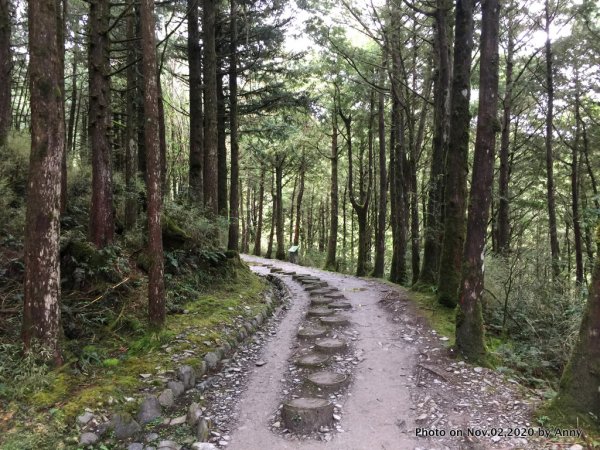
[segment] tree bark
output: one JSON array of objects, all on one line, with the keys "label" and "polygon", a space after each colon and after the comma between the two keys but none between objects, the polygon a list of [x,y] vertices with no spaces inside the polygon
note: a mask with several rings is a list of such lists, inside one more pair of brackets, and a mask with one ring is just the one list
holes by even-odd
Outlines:
[{"label": "tree bark", "polygon": [[276,237],[277,241],[276,258],[280,260],[286,260],[284,231],[283,210],[282,184],[283,178],[283,168],[286,157],[278,154],[276,158],[275,172],[276,176],[276,194],[275,199],[277,204],[276,211]]},{"label": "tree bark", "polygon": [[[230,168],[231,172],[230,177],[230,199],[229,197],[230,216],[228,242],[228,249],[238,251],[239,231],[239,201],[238,197],[239,175],[239,152],[238,129],[238,101],[237,94],[238,90],[237,81],[237,38],[238,34],[237,25],[237,0],[230,0],[230,53],[229,76],[230,104]],[[260,240],[262,224],[262,204],[264,192],[264,169],[261,173],[259,208],[259,215],[255,241],[254,254],[260,256]],[[258,242],[258,253],[256,250],[256,242]]]},{"label": "tree bark", "polygon": [[59,249],[60,227],[61,164],[64,147],[64,114],[61,96],[56,94],[60,88],[60,65],[57,41],[56,0],[29,0],[28,5],[30,96],[31,108],[31,147],[26,211],[24,261],[25,265],[24,300],[22,334],[25,350],[30,351],[36,341],[50,351],[55,365],[60,365],[62,361],[60,346],[60,272]]},{"label": "tree bark", "polygon": [[448,144],[448,127],[449,123],[448,110],[450,83],[450,69],[448,36],[449,32],[448,16],[451,5],[448,0],[437,0],[438,5],[435,15],[436,39],[435,44],[436,66],[437,71],[435,79],[434,96],[434,130],[426,215],[427,219],[424,234],[424,248],[423,263],[418,282],[422,286],[435,285],[438,275],[441,246],[443,235],[443,226],[442,205],[444,189],[444,178],[443,173]]},{"label": "tree bark", "polygon": [[451,96],[450,131],[448,155],[446,159],[445,210],[443,244],[441,252],[437,299],[442,305],[452,308],[456,307],[461,275],[466,223],[465,213],[466,209],[469,140],[470,128],[470,92],[471,66],[473,42],[473,26],[474,0],[457,0],[456,5],[456,21],[454,51],[453,76]]},{"label": "tree bark", "polygon": [[482,0],[482,30],[480,48],[480,78],[479,105],[476,140],[468,215],[467,232],[464,254],[463,270],[460,288],[459,303],[456,325],[456,344],[460,354],[473,361],[479,361],[485,358],[484,333],[481,302],[484,286],[484,265],[485,244],[492,190],[496,134],[498,126],[496,114],[498,93],[498,70],[499,64],[498,47],[499,19],[500,9],[498,0]]},{"label": "tree bark", "polygon": [[553,70],[553,60],[552,47],[550,39],[550,32],[551,14],[548,0],[545,1],[545,31],[547,36],[545,46],[547,100],[545,145],[546,153],[547,199],[548,206],[549,230],[553,276],[556,281],[560,275],[560,253],[557,229],[553,164],[554,160],[553,151],[553,115],[554,95]]},{"label": "tree bark", "polygon": [[269,235],[267,250],[265,257],[269,259],[272,258],[272,254],[274,238],[276,224],[277,208],[278,205],[276,197],[275,185],[275,178],[271,172],[271,192],[272,202],[271,221],[271,225]]},{"label": "tree bark", "polygon": [[161,222],[162,196],[161,191],[161,167],[159,133],[158,86],[155,41],[154,0],[141,0],[140,9],[142,54],[144,85],[145,139],[145,145],[147,162],[148,220],[148,252],[150,260],[148,289],[149,311],[149,321],[152,326],[162,327],[165,320],[164,264]]},{"label": "tree bark", "polygon": [[92,190],[89,233],[91,242],[98,248],[103,248],[112,243],[114,236],[114,225],[111,146],[110,140],[111,124],[109,40],[108,30],[110,17],[110,0],[92,0],[90,4],[90,30],[89,69],[89,104],[88,123],[89,135],[92,157]]},{"label": "tree bark", "polygon": [[[373,273],[371,274],[375,277],[383,277],[384,273],[385,243],[385,237],[387,209],[387,171],[385,129],[385,101],[384,92],[380,91],[378,97],[378,126],[379,160],[379,198],[376,233],[375,257]],[[384,81],[383,72],[380,81]]]},{"label": "tree bark", "polygon": [[300,177],[298,193],[296,203],[296,220],[294,230],[293,245],[298,247],[300,236],[300,227],[301,213],[302,201],[304,192],[305,176],[306,167],[305,166],[305,161],[303,160],[301,164],[300,171]]},{"label": "tree bark", "polygon": [[255,235],[254,249],[253,254],[256,256],[261,256],[261,243],[263,223],[263,216],[264,194],[264,186],[265,170],[263,166],[260,175],[259,188],[258,211],[257,227]]},{"label": "tree bark", "polygon": [[575,74],[576,82],[575,105],[576,131],[574,144],[571,149],[572,154],[571,165],[571,194],[572,206],[573,234],[575,250],[576,274],[576,282],[582,286],[584,279],[584,274],[582,240],[579,207],[579,148],[581,131],[580,94],[579,76],[577,68]]},{"label": "tree bark", "polygon": [[198,0],[188,0],[188,15],[187,20],[188,28],[187,49],[189,72],[189,100],[190,104],[189,111],[190,116],[189,141],[190,148],[189,159],[189,194],[193,203],[202,204],[203,200],[203,176],[204,154],[202,103],[202,57],[200,43]]},{"label": "tree bark", "polygon": [[[217,125],[218,132],[217,147],[218,171],[217,177],[218,185],[218,210],[220,215],[226,219],[228,216],[227,186],[227,160],[225,112],[225,96],[223,90],[223,77],[219,72],[217,75]],[[217,70],[220,71],[221,64],[219,64]],[[218,61],[222,61],[222,58],[218,58]]]},{"label": "tree bark", "polygon": [[0,147],[3,146],[6,142],[11,125],[12,116],[11,111],[11,79],[12,63],[11,40],[10,0],[0,0]]},{"label": "tree bark", "polygon": [[330,160],[331,164],[330,195],[331,208],[330,229],[325,266],[325,270],[337,270],[337,262],[336,260],[337,254],[338,214],[338,163],[339,159],[338,138],[337,108],[334,108],[332,115],[332,131],[331,154]]},{"label": "tree bark", "polygon": [[136,59],[136,51],[133,42],[135,38],[135,15],[132,13],[127,16],[127,37],[129,44],[127,55],[127,60],[128,68],[126,74],[127,89],[126,98],[126,135],[125,164],[125,185],[126,195],[124,215],[125,228],[128,230],[132,229],[137,221],[138,209],[138,195],[136,189],[137,159],[137,148],[136,109],[135,105],[137,96],[136,71],[135,63]]},{"label": "tree bark", "polygon": [[218,113],[217,100],[217,82],[216,33],[216,0],[203,0],[203,47],[204,102],[205,107],[204,134],[204,172],[203,176],[204,196],[204,203],[208,211],[215,216],[219,213],[218,208],[218,142],[217,117]]}]

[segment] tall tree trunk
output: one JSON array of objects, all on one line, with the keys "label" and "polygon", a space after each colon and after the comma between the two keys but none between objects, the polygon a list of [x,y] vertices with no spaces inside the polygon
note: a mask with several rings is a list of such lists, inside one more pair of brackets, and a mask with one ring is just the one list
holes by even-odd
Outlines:
[{"label": "tall tree trunk", "polygon": [[434,129],[426,215],[427,219],[424,234],[425,241],[424,246],[423,265],[420,272],[418,284],[423,285],[435,285],[438,273],[442,237],[443,239],[443,224],[442,205],[444,189],[444,163],[446,156],[448,144],[448,131],[449,119],[448,114],[450,83],[451,77],[450,72],[449,41],[448,43],[449,27],[448,21],[451,4],[448,0],[437,0],[438,7],[435,13],[436,41],[435,40],[436,70],[434,100]]},{"label": "tall tree trunk", "polygon": [[515,45],[514,38],[514,26],[509,22],[508,35],[508,42],[506,58],[506,75],[505,94],[503,100],[503,112],[500,151],[500,165],[498,185],[498,194],[499,198],[498,207],[497,230],[497,243],[499,254],[506,255],[510,249],[510,197],[509,185],[510,171],[510,135],[512,104],[513,86],[514,49]]},{"label": "tall tree trunk", "polygon": [[71,77],[71,96],[70,101],[68,122],[67,131],[67,139],[66,152],[70,152],[73,151],[73,146],[75,134],[76,118],[76,110],[78,102],[78,88],[77,81],[78,77],[77,74],[79,54],[76,44],[73,50],[73,57]]},{"label": "tall tree trunk", "polygon": [[456,4],[456,19],[453,72],[451,99],[449,150],[446,158],[445,207],[443,242],[440,261],[437,298],[439,303],[452,308],[456,307],[461,275],[466,223],[465,215],[466,209],[469,140],[470,128],[470,92],[471,68],[473,41],[473,24],[474,0],[458,0]]},{"label": "tall tree trunk", "polygon": [[[387,163],[386,156],[385,123],[385,99],[383,91],[380,91],[378,97],[378,126],[379,160],[379,198],[376,234],[375,256],[374,267],[372,274],[375,277],[383,277],[384,273],[385,241],[386,220],[387,206],[387,178],[386,167]],[[382,69],[381,82],[385,81],[384,80]]]},{"label": "tall tree trunk", "polygon": [[278,205],[276,197],[275,184],[275,178],[271,172],[271,190],[272,204],[271,219],[271,223],[268,241],[267,251],[265,257],[270,259],[272,258],[272,254],[274,238],[276,224],[277,208]]},{"label": "tall tree trunk", "polygon": [[277,159],[275,168],[276,180],[276,195],[275,199],[277,204],[276,211],[276,233],[277,243],[276,258],[280,260],[286,260],[284,233],[283,208],[282,186],[283,172],[283,168],[286,158],[285,156],[277,155]]},{"label": "tall tree trunk", "polygon": [[583,285],[584,277],[582,238],[579,208],[579,162],[578,158],[581,130],[580,95],[579,74],[577,68],[575,73],[576,77],[575,110],[576,127],[575,142],[571,149],[572,153],[571,166],[571,191],[573,228],[575,252],[576,270],[576,281],[579,285]]},{"label": "tall tree trunk", "polygon": [[60,97],[55,94],[60,88],[60,59],[57,42],[56,0],[29,0],[28,5],[30,96],[31,108],[31,148],[27,195],[24,260],[25,264],[24,299],[22,334],[25,350],[31,351],[36,341],[51,352],[55,365],[60,365],[62,361],[59,339],[61,334],[60,319],[60,271],[59,250],[60,228],[61,162],[64,149],[64,136],[63,105]]},{"label": "tall tree trunk", "polygon": [[252,227],[251,217],[250,202],[250,183],[249,181],[246,190],[246,227],[244,236],[243,240],[244,240],[243,252],[248,254],[249,250],[249,245]]},{"label": "tall tree trunk", "polygon": [[500,9],[498,0],[482,0],[482,29],[480,49],[480,84],[477,129],[469,205],[466,241],[464,251],[463,273],[460,287],[459,306],[456,323],[456,345],[461,354],[474,362],[485,358],[484,332],[481,301],[484,287],[484,264],[485,244],[492,190],[496,134],[498,125],[497,121],[498,75],[499,60],[498,51],[498,41]]},{"label": "tall tree trunk", "polygon": [[[145,143],[145,114],[144,107],[145,101],[144,88],[145,84],[144,77],[144,71],[142,57],[142,52],[141,39],[136,39],[135,44],[137,65],[136,70],[137,95],[136,98],[137,127],[138,159],[138,176],[141,182],[147,184],[147,161]],[[141,9],[139,5],[135,7],[136,17],[136,36],[141,36]],[[146,210],[147,200],[142,203],[142,210]]]},{"label": "tall tree trunk", "polygon": [[331,208],[330,229],[325,266],[326,270],[337,270],[337,262],[336,260],[337,254],[338,214],[338,163],[339,159],[338,138],[338,131],[337,112],[335,107],[332,116],[332,131],[331,154],[330,160],[331,164],[330,195]]},{"label": "tall tree trunk", "polygon": [[166,131],[165,116],[161,76],[161,71],[159,66],[157,73],[158,100],[159,128],[159,138],[160,160],[161,172],[160,170],[161,180],[161,194],[163,197],[167,194],[168,188],[166,183],[167,167],[167,152]]},{"label": "tall tree trunk", "polygon": [[259,188],[258,211],[257,227],[255,235],[255,239],[254,248],[253,254],[257,256],[261,256],[261,241],[262,237],[263,217],[264,193],[264,186],[265,170],[263,166],[260,175]]},{"label": "tall tree trunk", "polygon": [[216,0],[203,0],[203,7],[203,59],[205,119],[204,124],[204,171],[203,175],[204,201],[207,210],[216,216],[218,212],[218,140],[217,120],[218,111],[217,102],[217,63],[215,42],[216,38]]},{"label": "tall tree trunk", "polygon": [[[239,201],[237,192],[239,183],[239,153],[238,130],[238,103],[237,94],[238,90],[237,81],[237,42],[238,38],[237,21],[237,0],[230,0],[230,51],[229,74],[230,106],[230,168],[231,172],[230,177],[230,196],[229,200],[230,216],[228,240],[228,249],[238,251],[239,231]],[[259,208],[259,215],[255,241],[254,253],[260,255],[260,242],[262,223],[262,205],[264,192],[264,169],[261,174]],[[258,242],[258,253],[256,250],[256,242]]]},{"label": "tall tree trunk", "polygon": [[10,0],[0,0],[0,147],[5,144],[10,129],[12,116],[11,113],[11,89],[12,85],[11,80],[12,63],[11,42],[11,28],[10,5]]},{"label": "tall tree trunk", "polygon": [[127,37],[129,44],[127,55],[127,62],[128,66],[126,74],[127,85],[126,102],[126,132],[125,181],[126,196],[124,214],[125,229],[133,229],[137,220],[138,210],[138,195],[136,189],[137,159],[137,150],[136,109],[135,103],[137,95],[136,74],[136,69],[135,65],[136,57],[136,51],[133,42],[135,38],[135,15],[132,13],[127,16]]},{"label": "tall tree trunk", "polygon": [[302,201],[304,192],[305,176],[306,166],[305,168],[305,163],[303,160],[300,170],[300,177],[299,186],[296,205],[296,220],[294,230],[293,245],[298,247],[300,236],[300,227],[301,213]]},{"label": "tall tree trunk", "polygon": [[[299,174],[298,173],[294,179],[294,183],[291,198],[289,216],[289,242],[291,246],[293,244],[294,226],[294,216],[296,192],[298,185]],[[303,163],[301,160],[301,164]]]},{"label": "tall tree trunk", "polygon": [[547,103],[546,118],[546,133],[545,138],[546,160],[547,190],[547,197],[549,224],[549,229],[553,276],[556,281],[560,274],[560,254],[557,227],[553,164],[554,160],[553,151],[553,120],[554,116],[553,112],[554,100],[553,65],[553,60],[552,47],[550,39],[550,34],[551,12],[548,0],[545,1],[545,25],[546,39],[545,48],[546,70]]},{"label": "tall tree trunk", "polygon": [[89,94],[89,115],[88,119],[89,135],[92,157],[92,190],[89,233],[91,241],[99,248],[103,248],[114,240],[114,225],[111,146],[110,140],[111,126],[109,40],[108,30],[110,17],[110,0],[92,0],[90,5]]},{"label": "tall tree trunk", "polygon": [[[565,368],[561,379],[559,391],[553,403],[553,407],[557,407],[562,411],[568,411],[570,416],[574,421],[577,416],[586,417],[590,414],[600,415],[600,404],[598,400],[598,387],[600,383],[600,374],[596,369],[600,363],[600,334],[598,330],[600,326],[600,261],[597,257],[593,274],[587,303],[581,324],[578,338],[569,361]],[[596,230],[597,245],[600,246],[598,239],[600,235],[600,224]]]},{"label": "tall tree trunk", "polygon": [[141,0],[140,7],[141,34],[144,86],[145,138],[145,145],[147,162],[148,218],[148,252],[150,260],[148,289],[149,311],[149,318],[150,324],[156,327],[162,327],[165,320],[164,262],[161,223],[162,196],[161,191],[161,169],[159,131],[159,118],[158,101],[159,101],[155,39],[154,0]]},{"label": "tall tree trunk", "polygon": [[191,200],[198,205],[203,201],[203,174],[204,154],[202,104],[202,57],[200,44],[198,0],[188,0],[188,15],[187,19],[188,29],[187,49],[189,72],[189,100],[190,104],[189,111],[190,117],[189,140],[190,144],[189,161],[189,191]]},{"label": "tall tree trunk", "polygon": [[[218,208],[220,216],[227,218],[228,214],[227,185],[227,160],[225,112],[225,96],[223,90],[223,76],[219,73],[217,75],[217,126],[218,131],[217,148],[218,170],[217,180],[218,182]],[[220,72],[222,64],[219,64],[217,70]],[[219,58],[218,61],[222,62],[224,58]]]},{"label": "tall tree trunk", "polygon": [[[65,38],[66,30],[67,0],[56,0],[57,4],[56,10],[57,32],[57,46],[59,54],[59,78],[60,94],[62,98],[61,103],[63,106],[63,113],[60,120],[65,121],[64,104],[65,106]],[[63,140],[65,148],[62,154],[61,165],[61,197],[60,210],[62,215],[66,211],[67,201],[67,169],[66,134]],[[63,122],[63,133],[66,133],[66,127]]]}]

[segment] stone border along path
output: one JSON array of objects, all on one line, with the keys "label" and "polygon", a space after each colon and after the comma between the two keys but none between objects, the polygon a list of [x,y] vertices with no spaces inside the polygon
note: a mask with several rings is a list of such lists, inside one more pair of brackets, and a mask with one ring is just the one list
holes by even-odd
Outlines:
[{"label": "stone border along path", "polygon": [[[253,334],[262,335],[259,329],[269,318],[273,314],[277,316],[283,314],[286,299],[285,288],[280,280],[271,276],[266,277],[275,287],[265,293],[265,306],[254,318],[247,320],[240,326],[230,342],[226,341],[214,351],[206,353],[199,365],[195,367],[183,365],[170,372],[176,377],[165,382],[167,386],[159,393],[145,389],[144,396],[135,418],[125,413],[113,413],[108,420],[105,414],[95,414],[90,408],[77,418],[77,423],[82,432],[79,439],[79,445],[84,447],[101,443],[107,432],[112,430],[115,440],[123,442],[122,447],[131,450],[181,450],[185,444],[189,444],[188,448],[199,450],[216,450],[218,445],[227,446],[229,436],[224,436],[214,430],[216,417],[210,409],[193,400],[204,400],[211,390],[220,386],[219,378],[228,374],[217,373],[221,368],[226,372],[243,372],[240,366],[249,361],[242,356],[242,362],[235,360],[239,353],[243,354],[248,353],[248,347],[255,347],[250,350],[252,363],[260,365],[255,359],[253,353],[263,343]],[[174,439],[160,439],[159,433],[166,428],[178,426],[187,424],[189,432],[183,443]],[[140,374],[143,379],[151,378],[151,374]],[[130,442],[143,436],[142,442]],[[175,417],[169,417],[177,412],[183,413]],[[274,293],[274,289],[279,289],[279,295]],[[178,434],[173,427],[173,435]],[[232,356],[234,365],[231,360],[227,356]]]},{"label": "stone border along path", "polygon": [[[243,255],[243,259],[251,264],[252,270],[261,275],[271,274],[284,282],[292,298],[288,312],[279,325],[275,339],[270,339],[263,350],[264,365],[255,369],[234,413],[236,424],[230,434],[228,449],[239,450],[319,449],[359,450],[372,449],[413,449],[419,444],[415,439],[409,375],[416,369],[416,349],[408,345],[391,349],[391,342],[396,341],[395,328],[378,304],[382,296],[371,281],[283,262]],[[308,355],[312,359],[322,363],[312,368],[298,367],[297,362]],[[335,302],[344,309],[328,316],[329,305]]]}]

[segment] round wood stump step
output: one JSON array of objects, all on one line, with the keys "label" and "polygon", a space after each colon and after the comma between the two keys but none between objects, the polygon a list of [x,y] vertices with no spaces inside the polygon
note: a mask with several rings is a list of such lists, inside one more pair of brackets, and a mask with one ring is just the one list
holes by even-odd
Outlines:
[{"label": "round wood stump step", "polygon": [[292,400],[283,404],[282,413],[282,418],[285,424],[286,428],[293,432],[300,433],[310,433],[316,431],[321,427],[331,425],[333,421],[333,417],[334,407],[332,403],[325,399],[309,397],[305,397]]},{"label": "round wood stump step", "polygon": [[284,270],[282,268],[274,267],[273,266],[270,270],[271,273],[280,273]]},{"label": "round wood stump step", "polygon": [[333,299],[331,299],[320,297],[314,297],[312,298],[311,299],[311,306],[320,306],[327,305],[333,302]]},{"label": "round wood stump step", "polygon": [[324,327],[316,325],[312,326],[302,327],[297,333],[297,337],[301,339],[313,339],[325,336],[328,330]]},{"label": "round wood stump step", "polygon": [[305,355],[300,357],[296,361],[296,365],[303,367],[311,368],[323,366],[325,364],[329,361],[329,355],[316,353],[309,353]]},{"label": "round wood stump step", "polygon": [[321,281],[317,282],[313,282],[308,284],[306,284],[304,286],[305,291],[310,292],[316,290],[322,290],[320,289],[325,288],[328,286],[327,282]]},{"label": "round wood stump step", "polygon": [[342,315],[336,314],[326,317],[321,317],[320,320],[321,324],[325,325],[334,326],[345,326],[349,324],[350,322],[348,317]]},{"label": "round wood stump step", "polygon": [[300,283],[309,283],[314,282],[321,281],[320,278],[313,276],[305,276],[297,279]]},{"label": "round wood stump step", "polygon": [[350,310],[352,307],[351,303],[350,303],[346,301],[338,301],[340,300],[329,303],[327,306],[332,309]]},{"label": "round wood stump step", "polygon": [[341,299],[345,299],[345,296],[341,293],[338,291],[332,291],[323,295],[324,297],[336,300]]},{"label": "round wood stump step", "polygon": [[283,271],[282,274],[285,275],[294,275],[297,273],[294,271]]},{"label": "round wood stump step", "polygon": [[315,349],[323,353],[329,354],[333,354],[337,353],[342,352],[347,348],[347,344],[344,340],[335,338],[325,338],[315,342]]},{"label": "round wood stump step", "polygon": [[326,307],[318,307],[310,308],[307,312],[307,314],[310,318],[310,316],[315,317],[319,317],[328,316],[333,314],[333,310]]},{"label": "round wood stump step", "polygon": [[298,280],[302,278],[308,277],[311,275],[305,274],[295,274],[297,275],[293,275],[292,277],[294,280]]},{"label": "round wood stump step", "polygon": [[320,287],[322,288],[314,289],[308,292],[311,297],[316,296],[325,296],[325,295],[333,293],[338,292],[337,288],[331,287]]},{"label": "round wood stump step", "polygon": [[322,371],[311,374],[307,377],[307,381],[310,385],[325,391],[329,392],[334,391],[340,388],[346,384],[349,378],[347,374],[341,374],[333,372],[326,371]]}]

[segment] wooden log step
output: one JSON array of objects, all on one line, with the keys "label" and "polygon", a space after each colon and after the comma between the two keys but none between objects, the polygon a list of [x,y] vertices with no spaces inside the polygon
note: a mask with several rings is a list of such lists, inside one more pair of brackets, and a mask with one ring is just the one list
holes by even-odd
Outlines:
[{"label": "wooden log step", "polygon": [[283,271],[282,274],[285,275],[294,275],[297,273],[294,271]]},{"label": "wooden log step", "polygon": [[324,297],[336,300],[340,300],[345,299],[345,297],[341,292],[337,291],[332,291],[323,295]]},{"label": "wooden log step", "polygon": [[333,299],[331,299],[320,297],[312,297],[311,300],[311,306],[320,306],[327,305],[333,302]]},{"label": "wooden log step", "polygon": [[310,292],[316,290],[320,290],[327,287],[328,286],[327,282],[321,281],[317,282],[313,282],[308,284],[304,284],[304,287],[305,291]]},{"label": "wooden log step", "polygon": [[335,326],[345,326],[349,325],[350,321],[348,317],[340,314],[335,314],[333,315],[319,318],[322,325]]},{"label": "wooden log step", "polygon": [[271,273],[280,273],[284,270],[282,268],[274,267],[273,266],[270,270]]},{"label": "wooden log step", "polygon": [[290,401],[283,404],[282,411],[282,418],[287,429],[293,432],[302,434],[309,433],[319,430],[319,428],[332,425],[334,408],[333,404],[329,400],[313,397],[302,397]]},{"label": "wooden log step", "polygon": [[[346,301],[341,301],[337,300],[339,301],[334,301],[328,304],[327,306],[332,309],[350,310],[352,307],[351,303]],[[331,300],[333,299],[329,299],[327,300]]]},{"label": "wooden log step", "polygon": [[330,357],[329,355],[321,353],[312,352],[304,355],[298,358],[295,362],[297,366],[309,368],[319,367],[325,365],[329,361]]},{"label": "wooden log step", "polygon": [[320,287],[322,288],[314,289],[308,292],[311,297],[318,296],[324,296],[328,294],[338,292],[337,288],[331,287]]},{"label": "wooden log step", "polygon": [[301,339],[314,339],[319,338],[325,336],[328,330],[324,327],[316,325],[311,325],[304,327],[300,328],[296,336]]},{"label": "wooden log step", "polygon": [[347,344],[345,340],[334,338],[326,338],[315,341],[315,349],[322,353],[331,354],[339,353],[345,351],[347,347]]},{"label": "wooden log step", "polygon": [[310,308],[307,312],[307,316],[312,317],[320,317],[332,315],[335,312],[331,309],[323,306],[319,307]]},{"label": "wooden log step", "polygon": [[349,376],[345,374],[341,374],[333,372],[327,371],[319,371],[321,372],[316,372],[310,375],[306,378],[308,385],[319,389],[327,392],[331,392],[339,389],[345,385],[349,381]]}]

